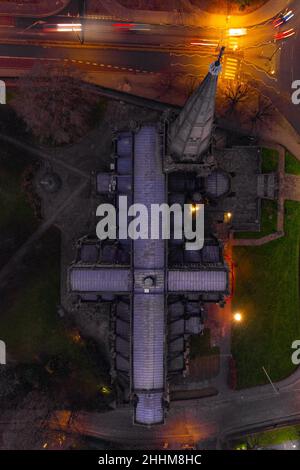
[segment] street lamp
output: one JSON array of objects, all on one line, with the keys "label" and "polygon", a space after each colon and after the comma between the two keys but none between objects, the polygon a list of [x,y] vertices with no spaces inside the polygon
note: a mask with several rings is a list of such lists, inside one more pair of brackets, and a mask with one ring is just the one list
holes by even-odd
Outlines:
[{"label": "street lamp", "polygon": [[193,212],[193,214],[197,212],[198,210],[199,212],[199,204],[195,203],[193,203],[192,205],[191,203],[190,210],[192,214]]},{"label": "street lamp", "polygon": [[247,33],[247,29],[245,28],[230,28],[228,32],[229,36],[232,37],[238,37],[245,36]]},{"label": "street lamp", "polygon": [[236,312],[233,316],[234,321],[237,323],[241,323],[243,319],[243,317],[241,313],[240,312]]},{"label": "street lamp", "polygon": [[226,223],[230,223],[232,219],[233,215],[231,212],[228,212],[224,214],[224,222]]}]

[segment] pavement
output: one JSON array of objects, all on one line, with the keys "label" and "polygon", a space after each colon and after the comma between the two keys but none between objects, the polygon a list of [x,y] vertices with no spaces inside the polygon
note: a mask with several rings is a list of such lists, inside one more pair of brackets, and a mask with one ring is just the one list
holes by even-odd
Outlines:
[{"label": "pavement", "polygon": [[12,137],[0,133],[0,140],[16,147],[40,159],[53,162],[62,167],[70,173],[81,178],[73,192],[68,195],[55,210],[51,216],[47,218],[27,240],[14,254],[4,266],[0,269],[0,286],[2,287],[9,283],[14,273],[20,265],[24,257],[32,248],[35,244],[50,227],[54,225],[59,215],[63,214],[77,196],[81,194],[90,181],[90,173],[87,173],[69,164],[61,159],[56,157],[51,152],[47,152],[39,148],[35,148]]},{"label": "pavement", "polygon": [[150,429],[132,425],[132,408],[120,408],[104,413],[79,413],[68,427],[68,431],[73,431],[119,443],[135,448],[143,449],[152,448],[161,449],[166,442],[178,449],[185,443],[190,441],[198,443],[196,447],[201,448],[202,443],[209,441],[216,441],[216,447],[220,448],[229,435],[255,429],[262,429],[269,426],[292,423],[296,421],[300,422],[300,413],[299,409],[300,397],[299,388],[294,390],[281,390],[279,394],[274,392],[270,386],[265,386],[264,392],[258,392],[254,390],[249,394],[242,392],[232,392],[231,396],[218,396],[205,399],[173,403],[168,414],[166,423],[162,426],[157,426]]},{"label": "pavement", "polygon": [[235,27],[248,27],[268,21],[292,3],[292,0],[270,0],[265,4],[254,12],[244,15],[227,17],[227,15],[220,15],[212,14],[202,10],[189,2],[189,0],[185,0],[185,5],[192,13],[167,11],[137,10],[127,8],[123,6],[116,0],[100,0],[100,2],[110,15],[123,20],[137,22],[153,24],[180,24],[210,28],[216,28],[216,26],[222,28],[226,26]]},{"label": "pavement", "polygon": [[[0,4],[0,16],[11,16],[40,17],[38,18],[54,15],[62,10],[67,7],[71,0],[33,0],[30,2],[26,2],[10,1],[2,0]],[[1,17],[0,19],[0,25],[1,23]]]},{"label": "pavement", "polygon": [[284,184],[284,191],[286,199],[300,202],[300,177],[295,175],[285,175]]}]

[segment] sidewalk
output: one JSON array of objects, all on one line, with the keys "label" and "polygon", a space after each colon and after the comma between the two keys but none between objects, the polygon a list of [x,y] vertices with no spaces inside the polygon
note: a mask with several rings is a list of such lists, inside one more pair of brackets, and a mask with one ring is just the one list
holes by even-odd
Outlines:
[{"label": "sidewalk", "polygon": [[202,10],[191,4],[188,0],[184,0],[185,7],[189,7],[191,13],[172,11],[165,11],[135,10],[124,7],[116,0],[100,0],[100,2],[106,10],[108,14],[120,19],[129,21],[153,24],[183,24],[189,26],[208,27],[212,28],[239,27],[248,27],[268,21],[279,13],[282,9],[286,8],[288,4],[292,3],[292,0],[288,1],[282,0],[270,0],[260,8],[253,12],[242,16],[231,16],[229,22],[226,15],[218,15],[209,13]]},{"label": "sidewalk", "polygon": [[257,239],[252,238],[248,239],[240,239],[238,238],[232,239],[233,246],[261,246],[281,238],[285,236],[284,229],[284,215],[285,199],[291,199],[287,196],[285,186],[285,180],[286,176],[285,171],[285,159],[286,151],[285,147],[277,143],[276,144],[273,139],[270,141],[265,141],[261,140],[259,143],[260,147],[271,148],[278,151],[279,159],[278,165],[279,185],[278,205],[277,218],[277,230],[276,232]]},{"label": "sidewalk", "polygon": [[5,0],[0,2],[0,16],[14,16],[35,17],[39,18],[44,17],[51,16],[56,14],[65,8],[69,4],[71,0],[32,0],[29,2],[25,2],[9,1]]}]

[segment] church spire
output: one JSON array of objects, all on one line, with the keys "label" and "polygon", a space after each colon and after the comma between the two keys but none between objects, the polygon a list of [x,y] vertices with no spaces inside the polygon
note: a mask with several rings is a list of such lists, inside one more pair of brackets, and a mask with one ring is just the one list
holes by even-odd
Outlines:
[{"label": "church spire", "polygon": [[218,59],[210,65],[209,72],[203,81],[187,101],[184,107],[170,129],[170,153],[178,160],[184,162],[196,162],[199,156],[208,150],[210,144],[215,108],[215,100],[218,77],[221,71],[221,61],[225,48],[222,46]]}]

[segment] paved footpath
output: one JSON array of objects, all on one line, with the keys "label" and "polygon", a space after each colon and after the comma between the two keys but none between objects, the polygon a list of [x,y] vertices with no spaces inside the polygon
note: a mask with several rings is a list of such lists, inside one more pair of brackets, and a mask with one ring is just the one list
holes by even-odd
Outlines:
[{"label": "paved footpath", "polygon": [[281,0],[270,0],[260,8],[253,12],[248,14],[237,16],[231,16],[228,22],[228,15],[222,15],[212,14],[204,11],[192,4],[187,0],[184,1],[185,10],[189,9],[191,12],[182,12],[166,11],[138,10],[130,9],[123,6],[116,0],[100,0],[101,4],[106,10],[108,14],[120,19],[137,22],[145,22],[151,24],[182,24],[192,26],[210,27],[214,28],[218,27],[222,28],[227,27],[247,27],[266,22],[275,16],[288,5],[293,3],[293,1]]},{"label": "paved footpath", "polygon": [[69,4],[71,0],[37,0],[34,2],[30,2],[12,1],[2,0],[0,4],[0,16],[14,16],[35,17],[39,18],[43,17],[52,16],[56,14],[65,8]]},{"label": "paved footpath", "polygon": [[3,288],[10,280],[14,273],[20,265],[25,255],[31,250],[34,245],[51,226],[54,225],[58,217],[71,205],[73,201],[85,188],[90,181],[90,174],[86,173],[78,168],[71,165],[58,158],[53,154],[37,147],[32,147],[30,144],[24,143],[13,137],[5,135],[0,133],[0,140],[15,146],[17,148],[24,150],[35,157],[46,160],[49,160],[65,168],[69,172],[79,176],[81,180],[76,189],[61,204],[48,219],[43,222],[37,229],[14,254],[4,266],[0,269],[0,286]]},{"label": "paved footpath", "polygon": [[[273,392],[271,386],[265,386],[263,395],[253,390],[251,395],[240,392],[232,392],[231,396],[225,397],[220,396],[207,399],[193,400],[182,402],[172,403],[165,425],[148,428],[133,425],[133,408],[126,407],[103,413],[83,413],[77,414],[65,429],[71,431],[104,439],[139,449],[155,448],[161,449],[166,442],[179,449],[181,444],[189,442],[198,442],[199,449],[206,441],[215,441],[218,449],[229,434],[261,429],[267,426],[300,422],[300,412],[299,407],[300,391],[296,389],[283,391],[277,394]],[[63,423],[58,412],[58,422]]]},{"label": "paved footpath", "polygon": [[287,175],[286,173],[284,181],[284,189],[285,199],[290,200],[299,201],[300,203],[300,176],[294,175]]}]

